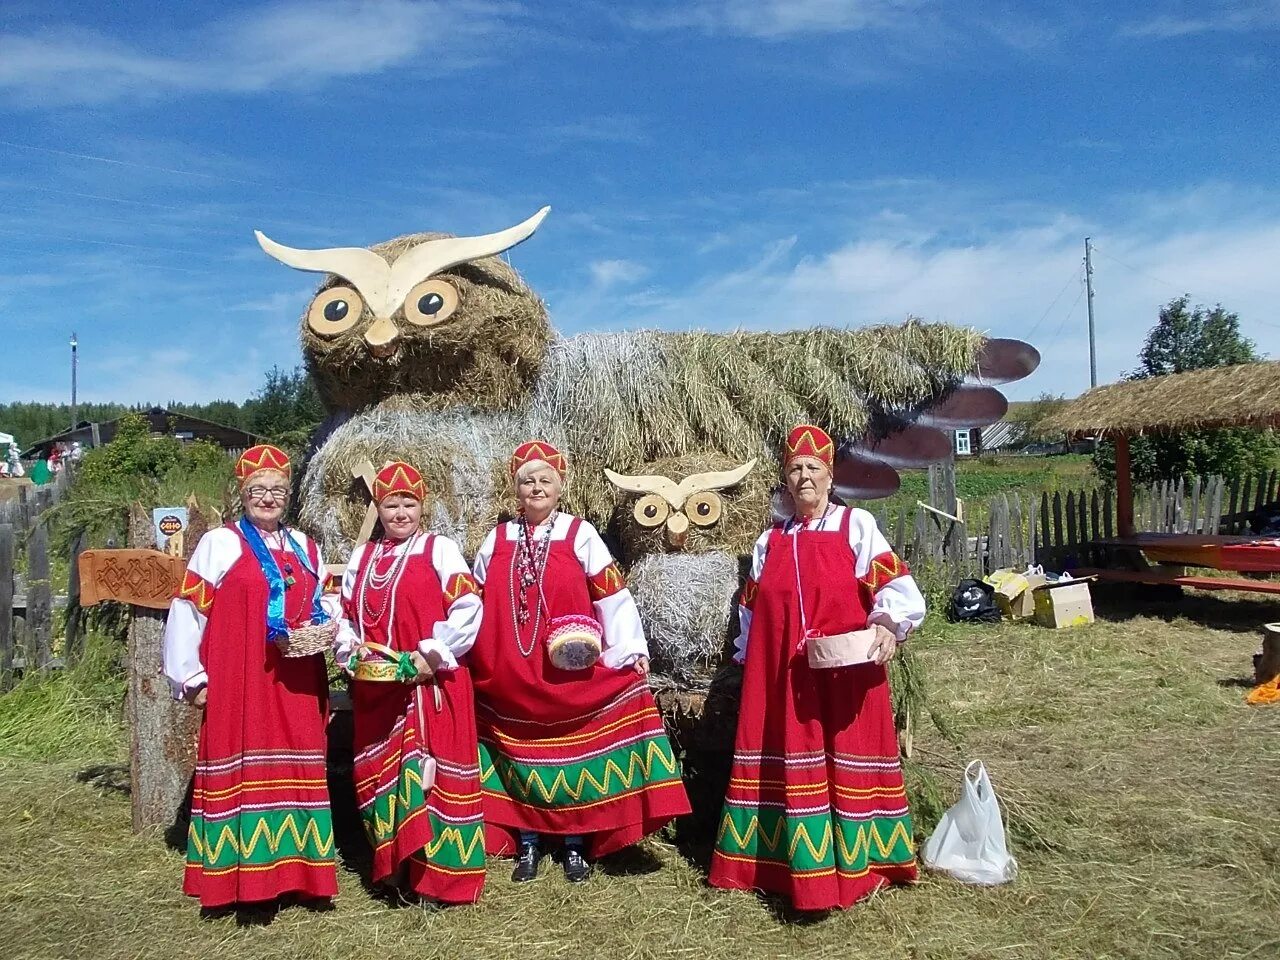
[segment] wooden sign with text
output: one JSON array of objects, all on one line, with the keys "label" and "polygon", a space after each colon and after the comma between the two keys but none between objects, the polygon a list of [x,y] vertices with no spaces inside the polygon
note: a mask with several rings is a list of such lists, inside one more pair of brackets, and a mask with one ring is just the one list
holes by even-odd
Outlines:
[{"label": "wooden sign with text", "polygon": [[166,610],[181,584],[186,564],[180,556],[173,556],[149,549],[105,549],[84,551],[79,558],[80,588],[80,605],[89,606],[104,601],[116,601],[157,610]]}]

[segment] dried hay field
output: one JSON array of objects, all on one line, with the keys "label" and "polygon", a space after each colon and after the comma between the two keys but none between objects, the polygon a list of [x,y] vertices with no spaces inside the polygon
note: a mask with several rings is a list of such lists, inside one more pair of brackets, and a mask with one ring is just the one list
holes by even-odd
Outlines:
[{"label": "dried hay field", "polygon": [[701,847],[655,841],[609,864],[585,887],[569,887],[555,869],[531,885],[512,886],[507,863],[494,861],[482,904],[443,911],[391,904],[370,894],[360,879],[358,841],[342,841],[341,896],[329,913],[298,909],[206,919],[179,892],[181,857],[155,836],[131,835],[118,689],[101,654],[66,678],[21,687],[0,699],[0,926],[8,958],[416,958],[561,958],[703,957],[1052,958],[1271,958],[1280,948],[1280,707],[1246,707],[1242,695],[1259,624],[1276,617],[1273,603],[1191,596],[1175,603],[1141,604],[1117,595],[1100,601],[1097,625],[1057,633],[1028,626],[956,628],[934,620],[915,641],[930,673],[932,696],[955,728],[956,744],[921,733],[916,752],[953,792],[966,759],[984,758],[1005,804],[1022,875],[1007,888],[974,889],[931,876],[912,889],[897,889],[845,913],[805,918],[748,894],[713,891],[704,884]]}]

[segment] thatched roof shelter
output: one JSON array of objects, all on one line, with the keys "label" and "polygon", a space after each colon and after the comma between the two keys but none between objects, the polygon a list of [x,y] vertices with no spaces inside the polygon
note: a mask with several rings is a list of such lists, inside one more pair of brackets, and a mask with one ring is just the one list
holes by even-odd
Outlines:
[{"label": "thatched roof shelter", "polygon": [[1240,427],[1272,428],[1280,425],[1280,362],[1262,362],[1200,370],[1111,384],[1092,389],[1047,419],[1046,429],[1072,434],[1119,437],[1152,433]]}]

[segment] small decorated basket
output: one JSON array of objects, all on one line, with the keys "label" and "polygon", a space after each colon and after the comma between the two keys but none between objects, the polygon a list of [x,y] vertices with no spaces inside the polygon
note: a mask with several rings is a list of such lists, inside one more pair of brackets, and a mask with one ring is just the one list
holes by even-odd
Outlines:
[{"label": "small decorated basket", "polygon": [[584,670],[592,668],[600,657],[602,649],[602,627],[594,617],[573,614],[554,618],[550,621],[547,639],[549,657],[554,666],[567,670]]},{"label": "small decorated basket", "polygon": [[358,658],[352,672],[353,677],[358,680],[378,682],[404,682],[406,673],[401,665],[401,655],[394,650],[381,644],[366,641],[361,648],[365,655]]},{"label": "small decorated basket", "polygon": [[287,637],[277,642],[281,654],[288,658],[303,657],[325,652],[331,648],[337,627],[337,622],[332,620],[322,624],[305,624],[301,627],[290,629]]}]

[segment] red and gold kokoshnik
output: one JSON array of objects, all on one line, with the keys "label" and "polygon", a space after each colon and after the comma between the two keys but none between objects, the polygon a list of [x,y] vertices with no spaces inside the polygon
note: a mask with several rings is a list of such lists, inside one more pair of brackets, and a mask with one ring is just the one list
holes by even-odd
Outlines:
[{"label": "red and gold kokoshnik", "polygon": [[236,460],[235,475],[242,487],[248,479],[261,470],[270,469],[279,471],[287,476],[291,473],[290,461],[286,453],[278,447],[268,444],[263,444],[249,448]]},{"label": "red and gold kokoshnik", "polygon": [[562,478],[566,475],[567,465],[564,456],[552,445],[544,441],[535,440],[526,442],[517,447],[511,458],[510,465],[510,474],[514,478],[521,467],[528,463],[539,461],[548,463]]},{"label": "red and gold kokoshnik", "polygon": [[373,487],[373,497],[375,502],[380,503],[390,496],[396,494],[410,495],[420,501],[426,498],[426,483],[420,472],[414,467],[402,461],[395,461],[384,466],[376,475]]},{"label": "red and gold kokoshnik", "polygon": [[784,468],[790,465],[793,460],[802,457],[810,457],[818,460],[831,469],[834,463],[834,444],[830,435],[820,428],[812,425],[801,425],[794,428],[787,437],[784,458]]}]

